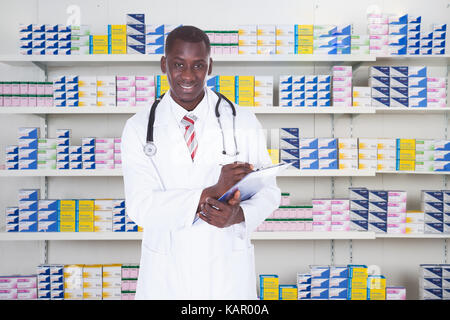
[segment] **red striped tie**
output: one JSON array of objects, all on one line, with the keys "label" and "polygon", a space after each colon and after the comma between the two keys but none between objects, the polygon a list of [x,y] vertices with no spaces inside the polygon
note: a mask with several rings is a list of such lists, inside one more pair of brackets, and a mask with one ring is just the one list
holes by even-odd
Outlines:
[{"label": "red striped tie", "polygon": [[181,122],[185,126],[185,130],[184,137],[188,147],[191,157],[193,161],[198,147],[197,140],[195,136],[194,124],[197,119],[195,115],[187,115],[185,116],[184,116]]}]

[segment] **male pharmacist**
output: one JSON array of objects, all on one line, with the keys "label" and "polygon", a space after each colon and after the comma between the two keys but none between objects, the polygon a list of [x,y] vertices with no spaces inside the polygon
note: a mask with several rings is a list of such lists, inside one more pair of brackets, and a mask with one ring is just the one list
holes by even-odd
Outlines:
[{"label": "male pharmacist", "polygon": [[271,165],[261,126],[252,112],[236,107],[235,130],[233,130],[233,117],[230,105],[223,98],[219,108],[221,125],[214,112],[218,96],[205,86],[207,77],[212,71],[212,60],[210,56],[210,45],[207,35],[199,29],[191,26],[182,26],[172,31],[166,39],[165,54],[161,59],[161,69],[167,76],[170,87],[157,106],[155,113],[154,130],[154,142],[158,151],[152,156],[144,152],[149,121],[150,107],[137,113],[126,122],[122,137],[122,159],[127,213],[144,231],[141,251],[140,272],[137,286],[136,299],[256,299],[256,281],[253,246],[249,237],[259,224],[277,208],[280,202],[280,191],[274,178],[267,183],[264,188],[248,200],[240,202],[239,190],[225,204],[216,200],[227,190],[254,169]]}]

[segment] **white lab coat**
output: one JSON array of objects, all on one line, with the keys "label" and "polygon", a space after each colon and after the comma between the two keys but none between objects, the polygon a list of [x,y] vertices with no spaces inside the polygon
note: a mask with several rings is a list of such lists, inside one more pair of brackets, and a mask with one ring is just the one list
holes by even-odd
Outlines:
[{"label": "white lab coat", "polygon": [[[270,165],[271,161],[266,148],[266,142],[260,123],[249,109],[237,107],[236,128],[237,143],[240,154],[236,157],[222,156],[222,136],[214,111],[218,96],[208,88],[206,92],[209,103],[207,118],[202,135],[197,137],[199,147],[193,163],[185,141],[171,111],[167,92],[157,107],[154,128],[154,140],[158,151],[153,158],[166,190],[162,189],[157,173],[150,160],[143,152],[146,136],[150,108],[139,112],[127,121],[122,136],[122,161],[127,215],[144,229],[141,252],[140,270],[137,287],[136,299],[256,299],[256,281],[253,246],[249,237],[259,224],[277,208],[280,202],[280,192],[274,177],[263,189],[250,199],[241,203],[246,221],[226,228],[213,227],[200,219],[193,225],[199,200],[203,189],[215,184],[218,180],[221,170],[219,165],[236,161],[244,161],[259,167]],[[229,153],[234,152],[231,108],[223,99],[220,108],[222,125],[225,133],[225,144]]]}]

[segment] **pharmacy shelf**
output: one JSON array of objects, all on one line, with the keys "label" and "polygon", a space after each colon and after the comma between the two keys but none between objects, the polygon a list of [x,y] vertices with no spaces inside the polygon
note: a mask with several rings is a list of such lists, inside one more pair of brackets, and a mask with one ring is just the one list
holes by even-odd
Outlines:
[{"label": "pharmacy shelf", "polygon": [[[35,169],[33,170],[0,170],[0,177],[58,177],[81,176],[122,176],[122,169],[109,169],[101,170],[97,169],[93,170],[45,170]],[[339,170],[287,170],[281,173],[279,177],[310,177],[323,176],[327,177],[332,176],[375,176],[375,171],[367,170]]]},{"label": "pharmacy shelf", "polygon": [[85,170],[55,170],[48,169],[50,170],[31,169],[33,170],[0,170],[0,177],[69,177],[84,176],[103,177],[118,176],[122,176],[122,169],[107,169],[103,170],[99,169],[91,170],[83,169]]},{"label": "pharmacy shelf", "polygon": [[[450,238],[450,234],[385,234],[368,231],[367,232],[351,231],[327,232],[305,232],[283,231],[275,231],[271,232],[254,232],[251,236],[251,240],[343,240],[371,240],[383,238],[396,239],[445,239]],[[100,241],[105,240],[115,240],[119,241],[126,240],[143,240],[143,232],[0,232],[0,241],[70,241],[87,240],[89,241],[96,240]]]},{"label": "pharmacy shelf", "polygon": [[[124,63],[147,62],[158,62],[159,64],[162,55],[121,54],[110,55],[106,54],[100,55],[36,55],[13,55],[0,55],[0,62],[11,64],[15,63],[34,62],[45,64],[49,66],[59,66],[74,63]],[[212,56],[213,62],[317,62],[341,62],[352,61],[356,62],[365,61],[376,61],[376,57],[371,55],[313,55],[315,54],[308,55],[222,55]]]},{"label": "pharmacy shelf", "polygon": [[[281,107],[276,106],[272,107],[240,107],[249,109],[258,115],[267,115],[318,114],[382,114],[386,113],[391,114],[428,114],[445,113],[450,112],[450,106],[447,108],[375,108],[353,107],[317,107],[312,108],[294,107]],[[67,115],[74,114],[134,114],[149,107],[26,107],[13,106],[9,107],[0,107],[0,114],[39,114],[43,115],[50,114],[63,114]]]},{"label": "pharmacy shelf", "polygon": [[394,171],[383,170],[379,171],[376,171],[376,174],[409,174],[428,175],[449,175],[450,173],[450,171],[422,171],[424,172],[418,171]]}]

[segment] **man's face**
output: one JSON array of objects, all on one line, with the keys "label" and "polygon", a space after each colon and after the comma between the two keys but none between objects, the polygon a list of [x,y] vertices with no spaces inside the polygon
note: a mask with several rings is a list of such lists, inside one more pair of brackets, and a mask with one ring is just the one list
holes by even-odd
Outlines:
[{"label": "man's face", "polygon": [[168,81],[170,86],[172,98],[184,108],[190,111],[194,109],[204,96],[204,89],[206,80],[206,76],[211,74],[212,70],[212,60],[207,52],[206,46],[204,42],[187,42],[177,39],[174,43],[170,51],[166,53],[166,56],[161,58],[161,69],[163,73],[167,73]]}]

